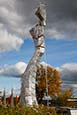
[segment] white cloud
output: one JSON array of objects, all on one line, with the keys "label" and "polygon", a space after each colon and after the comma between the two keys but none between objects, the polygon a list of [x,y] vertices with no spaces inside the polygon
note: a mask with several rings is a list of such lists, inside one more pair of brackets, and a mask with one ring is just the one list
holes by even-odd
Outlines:
[{"label": "white cloud", "polygon": [[[24,41],[24,39],[22,39],[26,36],[29,36],[28,30],[29,28],[29,24],[25,23],[24,24],[24,20],[23,16],[20,15],[20,13],[18,13],[17,8],[18,0],[0,0],[0,52],[8,51],[13,50],[18,50],[21,46]],[[21,7],[20,9],[22,9]],[[26,21],[26,18],[25,19]]]},{"label": "white cloud", "polygon": [[0,74],[1,76],[14,77],[20,77],[20,75],[24,73],[25,70],[27,65],[23,62],[19,62],[14,65],[4,65],[4,67],[1,67],[0,70]]},{"label": "white cloud", "polygon": [[[62,80],[63,80],[63,88],[73,88],[74,95],[77,95],[76,90],[77,92],[77,64],[71,63],[70,65],[69,63],[67,64],[62,65],[59,69],[58,67],[58,71],[60,71],[60,75]],[[26,64],[23,62],[19,62],[13,65],[5,65],[2,67],[0,67],[0,76],[13,77],[20,77],[21,74],[23,74],[26,68],[27,64]],[[50,66],[51,65],[44,63],[46,62],[41,62],[42,65],[46,66],[46,65]]]},{"label": "white cloud", "polygon": [[77,81],[77,64],[73,63],[71,64],[67,63],[69,64],[65,64],[60,67],[60,72],[62,79],[66,81],[70,81],[74,82]]},{"label": "white cloud", "polygon": [[[3,27],[7,29],[9,33],[15,33],[16,35],[20,35],[22,38],[29,36],[29,33],[28,33],[30,25],[32,25],[27,21],[30,20],[26,18],[30,15],[27,11],[30,11],[26,9],[29,7],[25,6],[27,4],[27,0],[25,5],[25,1],[17,0],[3,0],[5,1],[1,0],[2,1],[2,5],[0,2],[1,6],[0,4],[0,14],[3,14],[1,15],[0,16],[0,20],[1,18],[0,23],[1,23],[5,26]],[[25,11],[24,9],[25,7]],[[31,10],[30,12],[32,12]]]},{"label": "white cloud", "polygon": [[[2,34],[1,33],[3,33],[3,37],[4,39],[5,32],[5,30],[8,34],[10,45],[13,41],[13,45],[18,43],[18,42],[16,41],[19,39],[19,42],[21,38],[24,43],[24,38],[29,37],[29,29],[36,23],[37,19],[35,17],[35,10],[37,6],[38,2],[39,1],[34,0],[30,1],[32,0],[0,0],[0,32],[0,43],[1,47],[3,45],[3,47],[0,48],[0,52],[3,51],[11,50],[20,48],[18,47],[19,48],[14,47],[17,45],[11,47],[6,41],[8,41],[7,38],[3,41],[7,44],[6,50],[2,42],[1,43],[2,38]],[[46,33],[50,38],[63,39],[76,39],[77,37],[77,21],[77,16],[75,12],[77,11],[76,7],[77,5],[76,0],[73,3],[73,1],[68,4],[69,2],[62,0],[62,1],[60,0],[57,4],[56,0],[52,1],[54,0],[49,1],[51,0],[46,1],[46,0],[45,0],[41,2],[47,4],[47,20]],[[11,41],[9,36],[9,35],[11,35]],[[22,43],[19,43],[20,45],[21,47]],[[75,4],[75,8],[74,6]],[[17,38],[17,40],[15,39]],[[13,39],[15,40],[12,40]]]},{"label": "white cloud", "polygon": [[47,32],[47,34],[50,38],[63,39],[64,39],[64,34],[57,30],[58,29],[53,28],[51,29],[47,29],[46,34]]},{"label": "white cloud", "polygon": [[[13,77],[20,77],[20,74],[21,76],[24,72],[27,66],[27,64],[23,62],[19,62],[13,65],[9,65],[5,64],[4,66],[0,67],[0,74],[1,76],[5,76],[10,77],[8,76]],[[51,65],[44,63],[46,62],[41,62],[41,63],[44,67],[49,66]]]},{"label": "white cloud", "polygon": [[63,65],[60,67],[61,70],[65,68],[71,71],[77,71],[77,64],[75,63],[73,63],[69,64],[71,63],[67,63]]},{"label": "white cloud", "polygon": [[18,50],[23,43],[23,40],[20,38],[19,38],[13,34],[13,35],[9,33],[5,30],[1,30],[0,28],[0,52],[8,51],[13,50]]},{"label": "white cloud", "polygon": [[66,88],[73,88],[73,92],[75,96],[76,95],[77,97],[77,64],[75,63],[70,63],[72,64],[67,63],[63,65],[58,69],[60,72],[61,79],[63,80],[63,86],[64,90]]}]

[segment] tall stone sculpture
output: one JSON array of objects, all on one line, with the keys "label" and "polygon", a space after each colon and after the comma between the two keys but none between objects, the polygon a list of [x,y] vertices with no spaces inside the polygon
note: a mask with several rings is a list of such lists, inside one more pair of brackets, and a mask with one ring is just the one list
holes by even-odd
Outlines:
[{"label": "tall stone sculpture", "polygon": [[46,24],[46,11],[45,6],[44,4],[40,4],[40,5],[37,9],[35,13],[38,18],[39,19],[37,24],[30,30],[30,33],[33,39],[35,47],[35,51],[33,55],[33,56],[29,62],[29,64],[28,64],[26,69],[22,77],[21,90],[21,94],[20,103],[23,105],[27,105],[28,107],[28,105],[32,106],[34,104],[39,105],[37,104],[36,93],[36,76],[37,68],[39,65],[40,58],[41,58],[44,53],[45,49],[44,38],[44,28]]}]

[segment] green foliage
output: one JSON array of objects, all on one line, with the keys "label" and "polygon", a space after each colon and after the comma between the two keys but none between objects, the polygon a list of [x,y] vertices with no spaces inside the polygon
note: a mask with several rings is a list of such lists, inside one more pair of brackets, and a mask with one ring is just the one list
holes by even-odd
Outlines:
[{"label": "green foliage", "polygon": [[17,107],[9,107],[1,106],[0,109],[0,115],[57,115],[55,109],[50,107],[46,107],[42,105],[37,108],[27,107],[15,106]]}]

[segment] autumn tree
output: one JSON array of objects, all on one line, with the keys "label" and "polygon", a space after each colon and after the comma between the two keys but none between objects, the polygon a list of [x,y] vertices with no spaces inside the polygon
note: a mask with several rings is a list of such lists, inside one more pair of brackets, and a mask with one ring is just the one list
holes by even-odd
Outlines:
[{"label": "autumn tree", "polygon": [[68,99],[72,98],[72,90],[70,89],[66,89],[63,91],[59,92],[58,97],[57,95],[57,100],[56,100],[58,105],[61,106],[67,106],[72,107],[76,104],[72,101],[69,102]]},{"label": "autumn tree", "polygon": [[59,92],[61,88],[61,84],[62,82],[59,75],[59,72],[55,69],[50,66],[43,66],[41,63],[40,68],[38,68],[37,73],[37,87],[36,85],[37,98],[38,100],[42,100],[42,99],[45,93],[46,95],[47,92],[48,90],[48,95],[50,96],[54,96],[55,95]]}]

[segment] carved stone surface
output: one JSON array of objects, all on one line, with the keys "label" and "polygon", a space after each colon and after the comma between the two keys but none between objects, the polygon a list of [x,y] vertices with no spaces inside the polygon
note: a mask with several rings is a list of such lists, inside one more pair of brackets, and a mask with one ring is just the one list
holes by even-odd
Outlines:
[{"label": "carved stone surface", "polygon": [[28,64],[26,69],[22,77],[21,82],[22,82],[21,85],[21,95],[20,102],[22,105],[26,105],[29,106],[27,105],[33,106],[31,105],[36,104],[37,106],[36,91],[36,86],[35,88],[36,82],[36,76],[37,68],[39,64],[40,59],[44,53],[45,49],[44,38],[44,25],[42,25],[41,20],[37,23],[39,24],[34,25],[36,26],[34,27],[30,30],[30,33],[33,39],[35,47],[35,51],[33,55],[33,56],[29,62],[29,64]]}]

